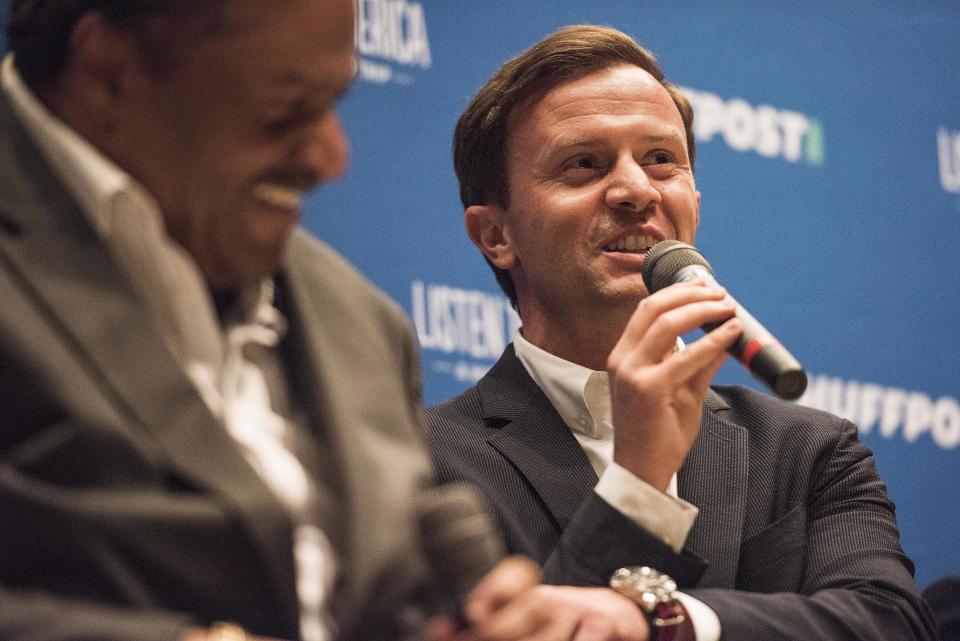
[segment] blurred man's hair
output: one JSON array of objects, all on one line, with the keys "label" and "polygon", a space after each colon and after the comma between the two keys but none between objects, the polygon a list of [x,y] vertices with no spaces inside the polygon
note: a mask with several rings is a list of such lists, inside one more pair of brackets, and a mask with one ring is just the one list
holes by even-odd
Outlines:
[{"label": "blurred man's hair", "polygon": [[157,72],[175,65],[178,53],[198,35],[205,33],[220,25],[227,0],[11,0],[8,19],[8,43],[15,56],[16,67],[26,83],[34,88],[57,77],[66,65],[71,35],[79,19],[89,12],[98,12],[108,22],[133,34],[145,60]]}]

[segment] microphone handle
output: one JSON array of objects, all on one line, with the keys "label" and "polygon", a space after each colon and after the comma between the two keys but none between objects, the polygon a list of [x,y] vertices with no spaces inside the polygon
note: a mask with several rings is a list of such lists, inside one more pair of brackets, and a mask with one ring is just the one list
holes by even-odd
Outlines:
[{"label": "microphone handle", "polygon": [[[807,376],[799,362],[738,302],[728,294],[728,298],[736,305],[735,315],[743,327],[743,331],[734,343],[728,348],[728,352],[736,358],[750,371],[752,375],[780,397],[789,400],[795,400],[803,394],[807,385]],[[684,282],[700,278],[711,284],[718,285],[710,270],[703,266],[694,264],[684,267],[677,272],[674,278],[674,282]],[[705,332],[710,332],[723,322],[712,322],[701,326]]]},{"label": "microphone handle", "polygon": [[506,555],[505,545],[498,532],[483,496],[477,488],[465,482],[454,482],[422,490],[417,501],[418,523],[421,543],[425,557],[432,570],[435,592],[440,609],[451,615],[458,630],[467,628],[462,609],[463,601],[470,592]]}]

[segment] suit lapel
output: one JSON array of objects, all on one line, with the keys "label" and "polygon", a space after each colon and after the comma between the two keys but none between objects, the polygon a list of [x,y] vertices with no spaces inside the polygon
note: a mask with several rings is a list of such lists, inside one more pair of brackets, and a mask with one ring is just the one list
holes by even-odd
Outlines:
[{"label": "suit lapel", "polygon": [[[541,390],[531,378],[510,347],[478,385],[485,421],[496,428],[487,440],[522,473],[540,497],[561,529],[565,528],[572,516],[596,485],[597,477],[578,442]],[[706,399],[700,434],[678,474],[679,495],[699,508],[699,514],[684,547],[710,562],[699,586],[731,586],[735,583],[746,502],[749,455],[747,430],[723,417],[729,408],[719,395],[709,389]]]},{"label": "suit lapel", "polygon": [[7,133],[0,145],[0,192],[13,195],[11,204],[2,213],[5,228],[18,233],[0,235],[0,251],[24,288],[49,317],[52,330],[61,336],[127,421],[117,426],[146,448],[165,452],[164,457],[183,478],[220,496],[228,509],[238,512],[263,555],[263,569],[273,582],[269,593],[278,594],[277,607],[295,626],[296,610],[288,518],[216,418],[209,411],[169,350],[87,221],[10,113],[5,98],[0,97],[0,124]]},{"label": "suit lapel", "polygon": [[[407,373],[392,358],[402,350],[400,343],[407,338],[389,318],[378,316],[379,303],[366,299],[366,289],[344,296],[343,289],[360,280],[354,271],[320,243],[297,230],[288,247],[285,276],[297,324],[295,335],[300,338],[301,374],[308,377],[303,392],[306,409],[323,435],[340,494],[341,516],[339,547],[341,562],[340,579],[332,606],[336,618],[349,629],[376,619],[371,607],[389,611],[390,594],[408,589],[408,581],[415,579],[416,559],[411,558],[414,510],[411,500],[431,474],[425,450],[411,446],[420,432],[419,416],[407,411],[412,401]],[[409,358],[418,358],[411,340]],[[379,601],[372,605],[364,601],[371,595]]]},{"label": "suit lapel", "polygon": [[597,476],[578,442],[550,402],[526,371],[510,345],[498,362],[478,384],[485,419],[488,424],[501,425],[489,438],[488,442],[514,465],[533,487],[561,529],[566,527],[574,513],[587,498],[597,482]]},{"label": "suit lapel", "polygon": [[698,507],[699,513],[684,547],[710,563],[700,582],[698,587],[733,586],[736,578],[747,493],[749,456],[747,430],[722,417],[729,409],[724,400],[712,390],[708,390],[700,433],[678,474],[679,496]]}]

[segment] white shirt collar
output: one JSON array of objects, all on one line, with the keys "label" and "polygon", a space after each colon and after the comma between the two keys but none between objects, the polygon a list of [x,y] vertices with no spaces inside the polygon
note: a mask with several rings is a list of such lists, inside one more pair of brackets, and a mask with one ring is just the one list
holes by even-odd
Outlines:
[{"label": "white shirt collar", "polygon": [[[593,438],[603,438],[607,435],[612,435],[612,419],[609,389],[609,378],[606,372],[596,371],[565,360],[541,349],[524,338],[518,331],[514,340],[515,353],[528,372],[556,409],[566,424],[575,432]],[[682,339],[677,338],[677,349],[681,351],[685,347]]]},{"label": "white shirt collar", "polygon": [[[518,331],[514,340],[515,353],[527,371],[543,392],[584,449],[589,461],[599,476],[603,477],[605,469],[612,463],[613,449],[613,429],[608,373],[594,371],[558,357],[543,350],[526,340]],[[678,481],[675,473],[668,484],[667,495],[678,497]],[[677,349],[681,351],[685,347],[682,339],[677,338]]]},{"label": "white shirt collar", "polygon": [[593,370],[565,360],[547,352],[529,342],[518,332],[514,340],[514,346],[517,357],[571,430],[592,438],[600,438],[610,429],[611,415],[607,373]]}]

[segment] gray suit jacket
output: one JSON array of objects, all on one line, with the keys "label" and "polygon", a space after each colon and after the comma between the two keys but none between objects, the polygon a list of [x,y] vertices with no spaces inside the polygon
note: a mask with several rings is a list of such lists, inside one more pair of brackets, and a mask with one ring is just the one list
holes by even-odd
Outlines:
[{"label": "gray suit jacket", "polygon": [[[298,627],[290,519],[187,380],[86,220],[63,189],[0,95],[0,618],[0,639],[170,640],[187,624],[232,620],[259,634],[296,639]],[[404,314],[330,249],[298,230],[293,236],[279,278],[292,327],[284,351],[291,355],[289,378],[303,395],[302,403],[335,468],[330,475],[339,491],[341,536],[335,542],[342,574],[331,606],[345,636],[392,635],[386,619],[392,602],[420,578],[408,503],[430,472],[419,429],[419,365],[414,339]]]},{"label": "gray suit jacket", "polygon": [[679,495],[699,508],[699,515],[680,554],[609,506],[592,491],[598,479],[577,440],[509,347],[496,365],[475,386],[454,399],[427,410],[428,442],[441,480],[467,479],[479,485],[490,499],[510,551],[532,556],[544,565],[547,582],[604,586],[615,569],[628,565],[648,565],[672,575],[683,590],[709,605],[720,618],[724,640],[906,640],[935,638],[934,625],[913,584],[911,563],[901,551],[893,510],[868,449],[857,440],[855,426],[828,414],[784,403],[743,388],[720,388],[707,394],[700,434],[678,475]]}]

